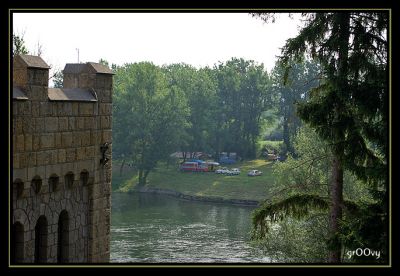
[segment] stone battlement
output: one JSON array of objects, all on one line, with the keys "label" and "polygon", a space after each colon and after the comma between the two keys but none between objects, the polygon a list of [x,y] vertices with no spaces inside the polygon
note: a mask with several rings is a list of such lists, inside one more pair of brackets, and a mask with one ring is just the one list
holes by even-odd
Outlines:
[{"label": "stone battlement", "polygon": [[13,109],[12,128],[13,137],[12,160],[12,219],[13,229],[12,259],[16,262],[32,263],[37,262],[47,263],[86,262],[109,262],[110,223],[111,163],[112,99],[113,73],[109,68],[101,64],[90,62],[83,64],[66,64],[64,71],[64,81],[63,88],[48,88],[49,67],[39,56],[19,55],[13,59],[13,78],[12,105]]}]

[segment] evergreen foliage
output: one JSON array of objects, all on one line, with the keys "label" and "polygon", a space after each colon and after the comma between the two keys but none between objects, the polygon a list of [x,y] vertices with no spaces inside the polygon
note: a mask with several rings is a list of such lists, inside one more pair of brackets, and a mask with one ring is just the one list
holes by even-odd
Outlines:
[{"label": "evergreen foliage", "polygon": [[[307,123],[327,142],[332,152],[332,179],[329,192],[331,206],[330,213],[329,262],[340,262],[341,244],[347,248],[357,246],[371,247],[384,253],[380,262],[387,262],[388,188],[388,85],[387,74],[388,70],[387,51],[388,12],[339,12],[337,13],[321,13],[303,14],[305,24],[297,37],[288,40],[283,49],[280,63],[286,67],[285,79],[289,74],[292,61],[301,62],[305,54],[320,63],[323,69],[323,80],[319,87],[311,90],[309,100],[298,105],[298,115]],[[357,219],[342,218],[343,198],[343,169],[347,169],[368,187],[373,198],[374,202],[358,205]],[[372,235],[371,229],[379,230]]]}]

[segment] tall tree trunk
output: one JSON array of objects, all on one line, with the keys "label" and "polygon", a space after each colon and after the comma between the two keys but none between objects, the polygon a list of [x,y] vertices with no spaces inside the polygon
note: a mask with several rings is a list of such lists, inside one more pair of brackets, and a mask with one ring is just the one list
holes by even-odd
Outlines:
[{"label": "tall tree trunk", "polygon": [[[329,220],[329,228],[331,237],[335,236],[339,230],[339,222],[342,218],[343,191],[343,170],[341,162],[338,156],[336,154],[333,159],[332,166],[332,178],[330,188],[330,196],[332,204],[331,204]],[[339,263],[341,260],[341,246],[336,239],[333,239],[334,243],[333,245],[334,247],[329,251],[328,262],[333,263]]]},{"label": "tall tree trunk", "polygon": [[149,176],[150,170],[146,170],[143,177],[143,185],[146,185],[148,174]]},{"label": "tall tree trunk", "polygon": [[125,157],[122,161],[122,163],[120,167],[120,176],[122,176],[123,170],[123,168],[125,164]]},{"label": "tall tree trunk", "polygon": [[[286,151],[282,153],[284,154],[291,153],[293,152],[292,146],[291,148],[289,133],[288,119],[288,115],[286,114],[286,110],[285,110],[284,114],[283,125],[283,141],[286,147]],[[284,108],[286,109],[286,107]]]},{"label": "tall tree trunk", "polygon": [[345,135],[341,127],[336,123],[340,121],[340,117],[342,113],[343,95],[349,93],[348,88],[348,62],[350,30],[350,15],[347,11],[342,13],[338,14],[339,24],[339,40],[340,42],[338,52],[339,52],[338,61],[338,87],[337,102],[335,102],[334,111],[335,118],[333,124],[333,129],[335,145],[334,156],[332,164],[332,179],[330,191],[331,203],[331,207],[329,219],[330,233],[330,237],[333,238],[333,247],[329,252],[328,261],[331,263],[341,263],[341,245],[339,241],[336,237],[339,230],[339,223],[342,218],[343,190],[343,168],[340,159],[343,154],[343,147],[339,144],[344,142]]},{"label": "tall tree trunk", "polygon": [[139,169],[139,173],[138,171],[139,177],[139,182],[138,184],[139,188],[144,186],[143,181],[143,169]]},{"label": "tall tree trunk", "polygon": [[150,173],[150,170],[148,170],[140,169],[139,172],[139,185],[137,186],[141,187],[145,186],[147,181],[148,174]]},{"label": "tall tree trunk", "polygon": [[218,162],[219,162],[220,156],[220,151],[219,147],[220,149],[219,144],[220,142],[218,133],[217,132],[217,136],[216,136],[214,148],[215,152],[215,156],[214,160]]},{"label": "tall tree trunk", "polygon": [[257,150],[256,141],[256,137],[253,136],[255,135],[251,135],[251,158],[257,158]]}]

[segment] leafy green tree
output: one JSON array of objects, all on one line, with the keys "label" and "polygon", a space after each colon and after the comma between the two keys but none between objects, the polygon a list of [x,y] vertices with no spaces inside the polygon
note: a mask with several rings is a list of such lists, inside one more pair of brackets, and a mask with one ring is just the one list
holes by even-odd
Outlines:
[{"label": "leafy green tree", "polygon": [[220,121],[222,135],[224,143],[223,150],[230,152],[237,152],[241,157],[256,158],[256,143],[260,134],[260,125],[262,121],[262,114],[271,106],[271,93],[269,93],[270,80],[268,75],[262,65],[258,65],[251,61],[235,58],[233,58],[224,64],[219,64],[215,69],[218,82],[219,114],[217,117]]},{"label": "leafy green tree", "polygon": [[[329,187],[329,262],[337,263],[341,261],[341,251],[343,243],[356,244],[359,237],[358,244],[379,246],[383,254],[382,263],[387,259],[387,217],[388,207],[386,202],[388,187],[388,159],[387,126],[388,122],[387,49],[388,12],[340,12],[338,13],[319,13],[303,14],[305,22],[298,36],[286,42],[280,62],[289,69],[291,60],[300,60],[307,54],[322,65],[323,71],[323,79],[320,86],[310,92],[310,100],[298,106],[298,114],[306,122],[328,143],[333,156],[331,164],[331,181]],[[343,218],[343,183],[344,167],[351,171],[371,189],[375,202],[358,208],[358,222],[341,225]],[[321,207],[324,203],[317,197],[309,197],[307,202],[313,207]],[[357,226],[360,234],[352,234],[350,230]],[[344,239],[343,234],[347,232],[352,238]],[[382,231],[371,233],[371,229],[379,229]],[[265,216],[269,216],[267,209],[271,207],[265,207]],[[263,223],[260,215],[257,223]]]},{"label": "leafy green tree", "polygon": [[164,67],[168,80],[170,88],[179,89],[185,93],[190,110],[190,127],[186,130],[181,148],[182,152],[213,151],[218,159],[220,151],[236,152],[241,156],[255,158],[256,146],[263,120],[262,114],[271,105],[269,89],[269,78],[262,65],[258,65],[251,61],[234,58],[225,64],[220,64],[212,69],[208,68],[197,69],[185,64],[175,64]]},{"label": "leafy green tree", "polygon": [[63,86],[63,72],[60,70],[59,70],[54,73],[52,79],[53,77],[53,83],[55,88],[62,88]]},{"label": "leafy green tree", "polygon": [[112,63],[111,66],[110,66],[108,61],[105,59],[102,58],[97,62],[104,65],[110,68],[111,68],[112,71],[115,72],[118,66],[116,64]]},{"label": "leafy green tree", "polygon": [[167,159],[170,153],[178,147],[184,130],[188,127],[188,121],[189,111],[184,93],[178,89],[169,89],[167,78],[161,69],[151,63],[145,62],[140,63],[126,64],[116,69],[113,110],[114,114],[114,136],[116,143],[116,152],[130,158],[133,164],[138,171],[138,187],[144,186],[148,175],[155,167],[158,161]]},{"label": "leafy green tree", "polygon": [[[318,86],[320,70],[318,65],[310,61],[306,60],[301,63],[294,63],[287,77],[287,82],[284,83],[285,68],[284,68],[278,64],[273,70],[271,74],[272,82],[273,82],[272,89],[273,93],[276,93],[279,100],[279,114],[283,119],[283,139],[286,151],[288,152],[293,155],[295,153],[293,148],[292,139],[301,126],[301,121],[296,112],[296,104],[306,101],[308,97],[308,92],[314,87]],[[286,155],[285,151],[281,154]]]},{"label": "leafy green tree", "polygon": [[184,93],[187,99],[188,106],[190,110],[190,118],[189,116],[190,127],[186,129],[183,142],[181,145],[180,149],[184,154],[184,158],[187,151],[193,153],[189,157],[192,158],[194,153],[203,151],[208,152],[211,150],[210,138],[212,129],[211,126],[213,119],[213,113],[215,109],[215,102],[217,86],[210,77],[206,70],[202,69],[197,70],[197,69],[189,65],[183,64],[172,64],[164,68],[168,79],[170,89],[178,89]]},{"label": "leafy green tree", "polygon": [[25,45],[25,41],[23,35],[21,35],[13,34],[13,43],[12,56],[18,55],[21,54],[28,54],[29,52]]},{"label": "leafy green tree", "polygon": [[99,63],[105,65],[105,66],[109,67],[109,62],[106,60],[102,58],[99,60]]}]

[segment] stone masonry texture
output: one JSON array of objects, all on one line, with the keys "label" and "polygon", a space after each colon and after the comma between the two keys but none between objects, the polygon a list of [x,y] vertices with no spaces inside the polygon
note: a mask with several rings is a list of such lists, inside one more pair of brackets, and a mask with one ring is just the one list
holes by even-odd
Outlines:
[{"label": "stone masonry texture", "polygon": [[[113,75],[109,69],[99,70],[104,65],[91,63],[75,65],[81,70],[71,71],[64,71],[64,88],[73,89],[84,89],[94,95],[92,101],[62,100],[49,100],[48,93],[49,68],[40,57],[30,56],[15,56],[13,62],[13,86],[18,88],[27,96],[25,100],[13,98],[12,109],[12,193],[11,255],[15,263],[32,263],[36,262],[51,263],[103,263],[109,261],[111,193],[111,161],[112,99]],[[108,147],[105,153],[110,160],[104,164],[100,162],[103,156],[101,146],[106,143]]]}]

